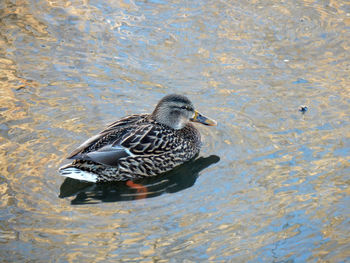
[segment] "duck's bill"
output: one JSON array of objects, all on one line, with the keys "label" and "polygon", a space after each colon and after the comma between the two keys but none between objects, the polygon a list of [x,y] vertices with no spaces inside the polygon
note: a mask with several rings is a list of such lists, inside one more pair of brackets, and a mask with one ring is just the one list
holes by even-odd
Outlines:
[{"label": "duck's bill", "polygon": [[190,119],[192,122],[196,122],[201,123],[205,125],[212,126],[216,126],[217,124],[217,122],[216,121],[205,116],[201,114],[197,111],[195,111],[194,116]]}]

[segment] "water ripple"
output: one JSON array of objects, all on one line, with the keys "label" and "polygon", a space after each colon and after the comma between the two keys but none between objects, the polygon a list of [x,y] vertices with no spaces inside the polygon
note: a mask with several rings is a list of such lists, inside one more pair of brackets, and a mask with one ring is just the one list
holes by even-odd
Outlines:
[{"label": "water ripple", "polygon": [[[349,5],[342,1],[212,1],[77,1],[25,0],[20,3],[7,0],[0,2],[0,164],[0,236],[2,261],[69,262],[163,261],[266,262],[346,262],[349,258],[349,101]],[[145,182],[149,192],[142,192],[142,188],[131,189],[121,184],[107,186],[67,184],[56,172],[67,154],[82,141],[104,128],[106,124],[128,114],[150,112],[159,99],[166,94],[176,92],[188,95],[200,111],[217,120],[217,128],[199,127],[203,138],[203,146],[199,160],[209,158],[215,165],[193,165],[160,180]],[[308,106],[308,111],[303,114],[298,110],[301,104]]]}]

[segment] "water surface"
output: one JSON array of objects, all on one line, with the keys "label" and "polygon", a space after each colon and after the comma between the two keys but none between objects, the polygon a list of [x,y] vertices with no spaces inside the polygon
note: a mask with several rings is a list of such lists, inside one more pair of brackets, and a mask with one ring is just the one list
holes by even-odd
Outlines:
[{"label": "water surface", "polygon": [[[350,262],[350,204],[349,75],[350,2],[345,1],[120,1],[112,0],[72,1],[27,0],[17,1],[5,0],[0,2],[0,210],[0,257],[3,262],[299,262]],[[164,180],[145,182],[153,187],[153,194],[147,196],[142,192],[130,192],[125,185],[100,186],[68,184],[56,171],[65,162],[65,156],[82,142],[116,119],[129,114],[150,112],[160,98],[169,93],[183,93],[193,101],[198,110],[218,121],[219,127],[199,127],[203,140],[200,162],[169,175]],[[309,107],[304,115],[297,110],[303,103]]]}]

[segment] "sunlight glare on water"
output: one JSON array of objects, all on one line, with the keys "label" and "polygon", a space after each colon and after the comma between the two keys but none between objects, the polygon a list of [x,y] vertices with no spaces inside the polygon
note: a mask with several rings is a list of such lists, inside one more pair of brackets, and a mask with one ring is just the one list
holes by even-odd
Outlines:
[{"label": "sunlight glare on water", "polygon": [[[0,258],[2,262],[237,262],[346,262],[350,260],[349,115],[349,74],[350,4],[346,1],[135,1],[100,0],[85,1],[23,0],[19,1],[3,0],[0,4],[0,196]],[[145,181],[150,192],[130,191],[124,183],[118,183],[106,186],[71,182],[58,175],[58,167],[68,162],[64,158],[83,141],[100,131],[109,123],[128,114],[151,112],[160,98],[169,93],[179,93],[188,96],[200,112],[217,120],[218,127],[197,126],[202,135],[203,145],[199,159],[162,178]],[[308,105],[306,113],[298,111],[299,105]]]}]

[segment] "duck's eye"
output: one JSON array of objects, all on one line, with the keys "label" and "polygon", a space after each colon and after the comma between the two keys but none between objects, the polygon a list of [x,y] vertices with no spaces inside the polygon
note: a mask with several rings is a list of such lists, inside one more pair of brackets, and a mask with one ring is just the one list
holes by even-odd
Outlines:
[{"label": "duck's eye", "polygon": [[186,105],[182,106],[176,106],[173,108],[181,109],[182,110],[193,111],[193,108],[189,106],[184,106]]},{"label": "duck's eye", "polygon": [[193,111],[192,107],[188,106],[181,106],[181,110],[182,109],[189,111]]}]

